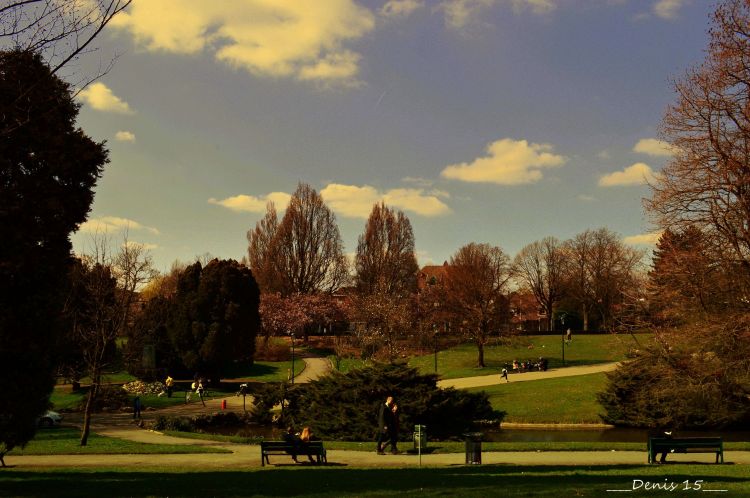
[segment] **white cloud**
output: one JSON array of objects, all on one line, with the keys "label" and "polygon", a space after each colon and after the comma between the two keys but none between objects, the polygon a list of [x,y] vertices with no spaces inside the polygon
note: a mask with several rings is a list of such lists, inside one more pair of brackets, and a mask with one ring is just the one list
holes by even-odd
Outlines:
[{"label": "white cloud", "polygon": [[419,177],[405,177],[401,179],[402,182],[417,185],[417,186],[426,188],[431,187],[435,182],[432,180]]},{"label": "white cloud", "polygon": [[82,100],[96,110],[107,112],[111,112],[123,114],[134,114],[128,103],[124,101],[113,93],[111,89],[101,82],[96,82],[81,90],[78,95]]},{"label": "white cloud", "polygon": [[598,185],[602,187],[624,186],[641,185],[655,181],[655,174],[651,167],[645,163],[639,162],[628,167],[623,170],[603,175],[599,180]]},{"label": "white cloud", "polygon": [[687,2],[687,0],[657,0],[653,6],[653,13],[657,16],[664,19],[674,19],[677,15],[679,11]]},{"label": "white cloud", "polygon": [[102,217],[91,219],[80,225],[79,232],[94,233],[108,233],[117,232],[125,230],[141,230],[149,232],[157,236],[160,233],[158,229],[144,225],[131,219],[109,216]]},{"label": "white cloud", "polygon": [[268,201],[272,201],[278,211],[285,210],[291,198],[290,194],[283,192],[272,192],[264,196],[255,196],[242,194],[226,198],[222,200],[218,200],[214,198],[209,198],[208,203],[222,206],[236,212],[245,212],[264,213],[266,210],[266,205]]},{"label": "white cloud", "polygon": [[446,27],[456,30],[461,30],[480,19],[483,11],[487,8],[495,4],[495,0],[445,0],[439,4],[438,8],[443,11],[444,18]]},{"label": "white cloud", "polygon": [[542,170],[561,166],[567,161],[566,157],[554,154],[552,145],[530,143],[525,140],[515,140],[508,138],[503,138],[488,145],[486,149],[487,156],[474,159],[471,163],[462,163],[447,166],[441,173],[442,177],[466,182],[487,183],[493,183],[503,185],[515,185],[533,183],[539,181],[543,176]]},{"label": "white cloud", "polygon": [[674,150],[672,146],[666,142],[651,138],[645,138],[638,141],[633,148],[633,152],[641,153],[656,157],[668,157],[674,155]]},{"label": "white cloud", "polygon": [[583,202],[594,202],[598,200],[596,197],[590,195],[584,194],[578,194],[577,199]]},{"label": "white cloud", "polygon": [[623,240],[623,242],[629,245],[655,245],[659,239],[662,233],[645,233],[647,234],[642,234],[625,237]]},{"label": "white cloud", "polygon": [[359,6],[352,0],[318,0],[313,8],[306,2],[291,2],[283,0],[235,0],[230,3],[199,0],[135,0],[128,10],[115,17],[111,23],[112,27],[128,31],[139,45],[150,51],[194,55],[204,52],[212,53],[215,59],[235,68],[243,69],[253,74],[274,77],[288,77],[328,84],[355,85],[359,67],[360,55],[344,47],[345,43],[357,40],[374,28],[374,15],[366,8]]},{"label": "white cloud", "polygon": [[139,242],[129,240],[122,244],[122,248],[126,247],[132,247],[141,248],[145,250],[154,250],[159,248],[160,246],[156,244]]},{"label": "white cloud", "polygon": [[451,212],[450,208],[438,198],[435,194],[420,188],[399,188],[382,192],[369,185],[359,186],[330,183],[320,191],[321,195],[327,204],[335,211],[345,217],[360,218],[367,218],[372,210],[373,205],[382,201],[391,207],[414,213],[418,215],[429,217],[444,215]]},{"label": "white cloud", "polygon": [[122,142],[135,142],[136,138],[134,134],[132,132],[128,131],[118,131],[115,135],[115,139]]},{"label": "white cloud", "polygon": [[416,10],[424,7],[424,0],[388,0],[383,6],[380,11],[380,14],[385,17],[392,18],[396,18],[407,17]]},{"label": "white cloud", "polygon": [[512,5],[515,10],[518,11],[528,8],[535,14],[546,14],[556,9],[556,4],[554,0],[511,0]]},{"label": "white cloud", "polygon": [[607,160],[611,159],[611,153],[607,150],[606,149],[601,151],[597,154],[597,158],[601,159],[602,160]]}]

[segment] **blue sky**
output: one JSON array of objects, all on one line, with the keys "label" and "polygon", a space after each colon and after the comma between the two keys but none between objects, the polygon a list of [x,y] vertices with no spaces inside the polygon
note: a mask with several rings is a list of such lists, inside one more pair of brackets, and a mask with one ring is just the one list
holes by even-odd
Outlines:
[{"label": "blue sky", "polygon": [[110,230],[112,237],[125,225],[130,239],[148,246],[159,269],[166,270],[175,259],[187,261],[202,253],[239,260],[246,252],[245,233],[263,216],[266,199],[273,199],[281,210],[299,181],[313,185],[336,212],[347,252],[353,252],[372,204],[381,200],[405,212],[413,224],[420,263],[441,263],[466,242],[487,242],[502,247],[511,257],[526,244],[551,234],[564,240],[588,228],[609,227],[631,243],[647,241],[650,228],[640,200],[649,193],[645,184],[670,158],[669,148],[658,140],[658,125],[666,105],[674,101],[671,80],[703,59],[711,4],[702,0],[462,0],[444,1],[262,0],[136,0],[100,39],[101,49],[83,61],[80,70],[86,72],[113,53],[119,54],[114,69],[81,93],[80,125],[95,139],[107,139],[112,159],[99,183],[90,219],[73,238],[76,251],[85,250],[93,230]]}]

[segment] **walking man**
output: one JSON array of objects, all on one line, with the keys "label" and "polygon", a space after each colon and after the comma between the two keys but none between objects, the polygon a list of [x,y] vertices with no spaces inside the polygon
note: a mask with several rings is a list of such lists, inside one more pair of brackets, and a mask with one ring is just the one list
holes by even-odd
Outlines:
[{"label": "walking man", "polygon": [[392,396],[388,396],[383,404],[380,405],[378,416],[377,454],[384,454],[383,447],[384,442],[390,441],[390,431],[392,430],[393,422],[393,414],[392,410],[393,398]]},{"label": "walking man", "polygon": [[502,369],[501,378],[504,378],[506,381],[506,383],[509,382],[508,375],[508,371],[505,367]]}]

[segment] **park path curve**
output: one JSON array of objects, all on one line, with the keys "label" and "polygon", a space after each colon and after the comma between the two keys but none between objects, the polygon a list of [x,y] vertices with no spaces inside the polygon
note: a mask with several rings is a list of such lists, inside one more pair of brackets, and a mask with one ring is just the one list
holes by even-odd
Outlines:
[{"label": "park path curve", "polygon": [[[513,373],[509,374],[509,383],[528,381],[574,376],[613,371],[618,367],[618,362],[600,364],[569,367],[553,369],[543,372],[536,371],[520,373]],[[484,387],[494,385],[505,384],[507,381],[498,374],[469,377],[442,380],[438,382],[438,387],[445,388],[451,387],[461,389],[480,387]]]},{"label": "park path curve", "polygon": [[303,357],[305,364],[304,370],[295,378],[295,382],[300,383],[307,383],[317,379],[329,373],[332,369],[331,363],[327,358],[317,357]]}]

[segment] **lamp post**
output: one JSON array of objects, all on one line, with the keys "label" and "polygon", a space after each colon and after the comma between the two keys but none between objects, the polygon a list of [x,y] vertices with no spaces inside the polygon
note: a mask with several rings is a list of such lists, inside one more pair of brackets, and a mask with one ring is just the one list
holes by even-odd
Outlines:
[{"label": "lamp post", "polygon": [[294,368],[295,360],[294,350],[295,342],[295,335],[296,334],[292,333],[290,334],[291,340],[292,361],[291,374],[291,384],[294,384],[295,372],[295,366]]},{"label": "lamp post", "polygon": [[433,328],[434,350],[434,371],[437,375],[438,369],[438,335],[435,324],[434,326],[433,324]]},{"label": "lamp post", "polygon": [[561,337],[562,343],[561,341],[562,353],[562,363],[564,367],[565,365],[565,358],[564,354],[565,348],[565,332],[564,321],[566,314],[562,312],[561,317]]}]

